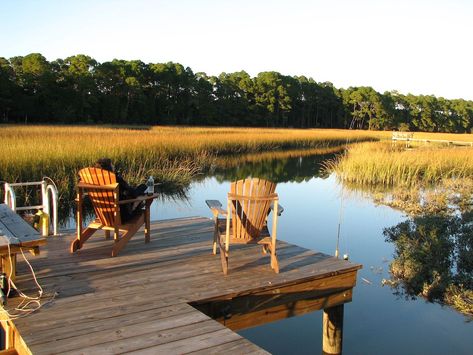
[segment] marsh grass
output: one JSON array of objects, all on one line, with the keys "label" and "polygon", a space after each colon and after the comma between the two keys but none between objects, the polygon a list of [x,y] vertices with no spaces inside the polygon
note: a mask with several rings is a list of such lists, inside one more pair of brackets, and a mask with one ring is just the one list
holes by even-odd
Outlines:
[{"label": "marsh grass", "polygon": [[361,185],[375,185],[387,187],[409,187],[428,186],[439,182],[444,179],[456,179],[471,178],[473,174],[473,148],[442,148],[426,147],[407,150],[403,147],[386,142],[376,142],[374,143],[364,143],[351,146],[347,154],[341,155],[338,159],[327,164],[327,168],[335,171],[341,180]]},{"label": "marsh grass", "polygon": [[[189,184],[194,177],[210,168],[215,163],[223,165],[245,155],[246,162],[270,155],[281,157],[302,156],[319,151],[334,152],[349,144],[370,141],[386,140],[390,138],[391,132],[370,132],[364,131],[312,129],[306,130],[288,129],[182,127],[141,126],[137,127],[111,126],[0,126],[0,137],[2,144],[0,155],[0,180],[12,182],[40,180],[44,176],[48,176],[57,182],[61,195],[70,199],[75,186],[77,171],[81,168],[90,165],[100,157],[110,157],[115,163],[120,172],[131,182],[135,184],[144,181],[147,176],[152,175],[168,189],[175,190]],[[392,155],[392,146],[387,143],[373,143],[373,145],[363,144],[350,149],[351,166],[342,158],[336,169],[351,181],[367,183],[371,180],[378,184],[389,185],[398,182],[415,181],[419,176],[434,182],[439,175],[438,171],[445,172],[445,165],[456,166],[449,171],[453,175],[466,175],[471,172],[471,163],[465,165],[463,156],[461,164],[452,163],[450,157],[445,161],[432,163],[430,156],[438,154],[422,151],[424,163],[419,163],[417,155],[409,158],[417,164],[406,164],[409,153],[397,152],[404,155],[395,163],[384,158]],[[455,135],[456,140],[461,136],[468,140],[470,135]],[[386,161],[385,166],[379,169],[379,161]],[[376,144],[383,148],[379,151]]]},{"label": "marsh grass", "polygon": [[2,149],[0,153],[0,180],[11,182],[40,180],[44,176],[50,176],[58,185],[60,194],[63,198],[72,199],[78,170],[94,163],[99,157],[109,157],[114,161],[117,168],[131,183],[143,182],[147,176],[152,175],[168,189],[175,190],[189,184],[192,178],[209,168],[218,156],[281,151],[287,149],[325,149],[342,145],[348,138],[353,142],[379,139],[374,134],[360,131],[326,130],[267,129],[251,128],[149,127],[141,126],[137,128],[107,126],[18,126],[2,125],[0,129],[0,139],[2,143]]}]

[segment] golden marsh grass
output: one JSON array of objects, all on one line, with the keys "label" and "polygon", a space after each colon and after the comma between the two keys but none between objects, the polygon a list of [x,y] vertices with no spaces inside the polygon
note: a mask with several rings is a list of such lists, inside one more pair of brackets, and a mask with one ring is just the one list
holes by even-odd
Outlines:
[{"label": "golden marsh grass", "polygon": [[[2,144],[0,155],[0,180],[13,181],[28,181],[40,179],[46,175],[56,180],[64,190],[74,187],[76,170],[92,164],[97,158],[107,156],[113,159],[120,170],[132,182],[142,181],[147,175],[152,174],[161,181],[186,185],[196,173],[214,163],[216,158],[229,155],[254,154],[256,158],[260,154],[285,154],[290,151],[326,151],[357,142],[385,140],[391,138],[391,132],[345,130],[333,129],[301,129],[174,127],[137,127],[133,129],[123,127],[89,126],[26,126],[6,125],[0,127],[0,137]],[[419,179],[434,182],[442,176],[465,176],[471,173],[471,151],[461,149],[409,151],[393,151],[390,144],[355,144],[347,157],[342,159],[336,170],[347,179],[354,182],[390,185],[402,182],[413,182]],[[414,133],[421,138],[460,140],[473,140],[473,134],[448,134]]]},{"label": "golden marsh grass", "polygon": [[194,175],[214,162],[215,157],[230,154],[255,153],[288,149],[320,149],[343,145],[347,138],[351,141],[363,141],[377,138],[373,134],[360,131],[237,128],[143,127],[136,129],[89,126],[0,126],[0,137],[3,148],[0,153],[0,180],[11,181],[30,181],[40,179],[44,176],[49,176],[58,182],[62,191],[73,190],[77,170],[92,163],[99,158],[106,156],[114,160],[124,176],[132,182],[142,181],[145,176],[152,174],[160,181],[183,185],[187,184]]},{"label": "golden marsh grass", "polygon": [[396,145],[386,142],[354,144],[345,155],[341,156],[337,162],[332,162],[330,166],[342,180],[360,185],[374,185],[388,187],[393,186],[410,187],[420,185],[427,186],[445,179],[470,179],[473,175],[473,149],[468,147],[459,147],[441,148],[434,146],[423,146],[412,149],[406,149],[401,145]]}]

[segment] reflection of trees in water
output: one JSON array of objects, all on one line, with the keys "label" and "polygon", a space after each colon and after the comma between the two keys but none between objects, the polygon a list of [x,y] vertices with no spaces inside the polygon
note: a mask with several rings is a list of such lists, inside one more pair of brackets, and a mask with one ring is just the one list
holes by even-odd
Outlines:
[{"label": "reflection of trees in water", "polygon": [[410,298],[421,296],[430,301],[444,303],[452,306],[460,312],[473,316],[473,179],[445,179],[432,186],[419,186],[409,189],[402,187],[388,189],[374,185],[343,184],[351,191],[373,199],[375,203],[389,206],[407,213],[408,219],[390,228],[385,228],[383,233],[387,241],[393,243],[395,248],[394,259],[390,264],[391,280],[383,281],[392,286],[396,294]]},{"label": "reflection of trees in water", "polygon": [[391,264],[393,286],[396,292],[407,297],[423,296],[431,301],[437,301],[449,304],[461,311],[468,314],[473,315],[473,210],[470,205],[470,210],[461,213],[433,215],[429,214],[413,217],[393,227],[384,229],[386,240],[393,243],[395,247],[394,259]]},{"label": "reflection of trees in water", "polygon": [[328,173],[323,168],[322,163],[328,159],[333,158],[333,154],[328,155],[323,155],[299,157],[264,159],[260,161],[252,161],[244,162],[238,161],[236,165],[227,164],[225,167],[217,167],[209,174],[216,178],[218,182],[228,181],[232,181],[245,178],[250,176],[267,179],[277,183],[290,182],[298,182],[307,181],[314,177],[320,177],[324,178],[328,177]]}]

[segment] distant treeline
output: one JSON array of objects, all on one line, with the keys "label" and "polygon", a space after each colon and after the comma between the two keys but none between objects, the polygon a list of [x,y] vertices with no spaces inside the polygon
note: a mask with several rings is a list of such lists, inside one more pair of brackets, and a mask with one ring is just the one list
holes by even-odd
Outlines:
[{"label": "distant treeline", "polygon": [[372,129],[389,130],[394,129],[439,132],[471,132],[473,125],[473,102],[461,99],[449,100],[440,97],[405,95],[394,92],[377,93],[372,87],[351,87],[347,89],[336,89],[331,82],[320,83],[304,76],[288,76],[275,72],[262,72],[252,78],[246,72],[222,73],[218,77],[194,72],[189,68],[172,62],[167,63],[147,64],[138,60],[117,60],[101,63],[86,55],[78,55],[49,62],[41,54],[33,53],[23,57],[19,56],[8,59],[0,57],[0,122],[54,123],[174,124],[201,125],[291,127],[303,128],[318,127]]}]

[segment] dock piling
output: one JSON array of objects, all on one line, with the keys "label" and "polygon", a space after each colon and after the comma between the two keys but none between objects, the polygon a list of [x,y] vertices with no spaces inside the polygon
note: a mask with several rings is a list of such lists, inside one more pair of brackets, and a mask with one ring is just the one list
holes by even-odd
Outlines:
[{"label": "dock piling", "polygon": [[325,355],[337,355],[342,354],[343,326],[343,322],[344,306],[345,305],[341,304],[336,306],[324,309],[323,318],[323,342],[322,346],[323,350],[322,353]]}]

